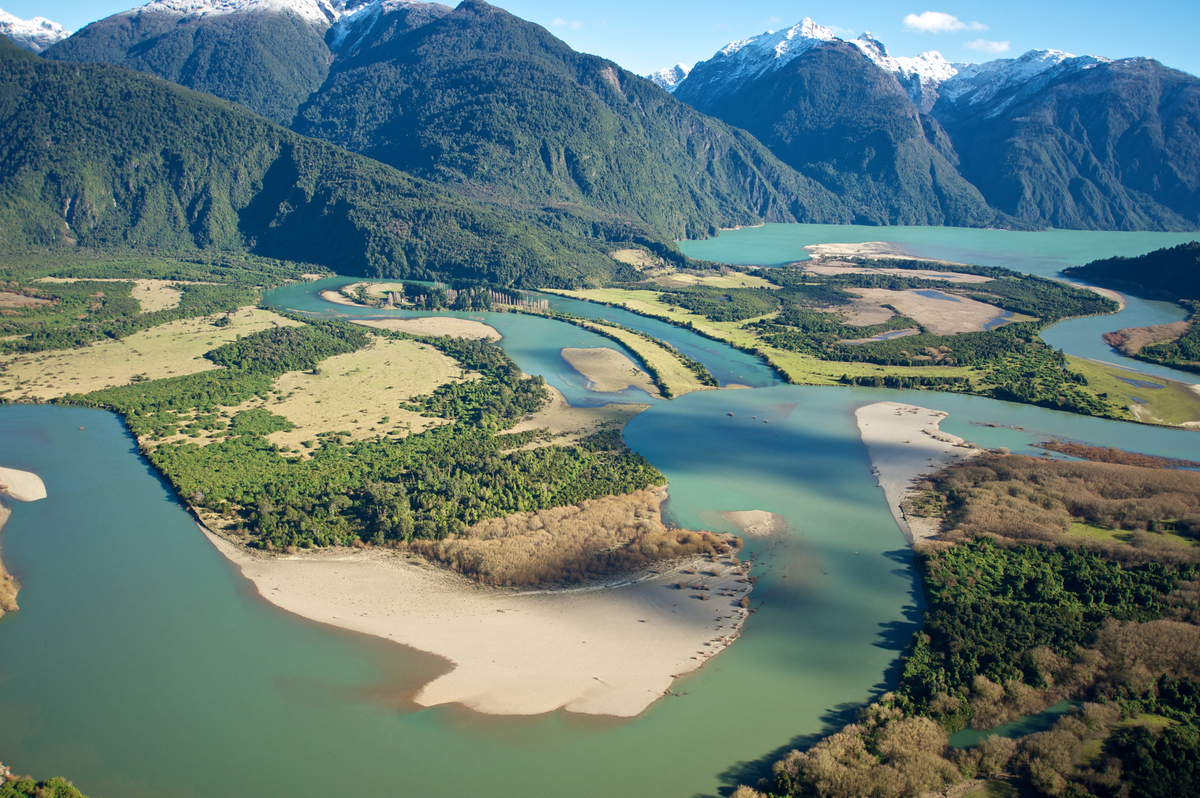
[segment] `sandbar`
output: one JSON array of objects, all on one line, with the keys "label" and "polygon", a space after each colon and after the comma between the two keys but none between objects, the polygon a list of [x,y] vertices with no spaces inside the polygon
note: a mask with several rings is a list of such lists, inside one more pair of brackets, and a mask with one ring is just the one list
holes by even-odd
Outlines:
[{"label": "sandbar", "polygon": [[825,258],[848,257],[860,257],[877,258],[881,257],[900,258],[911,258],[898,245],[881,241],[857,243],[826,243],[810,245],[803,247],[811,259],[818,260]]},{"label": "sandbar", "polygon": [[317,294],[323,299],[329,302],[337,304],[358,307],[366,307],[352,300],[337,291],[329,290],[322,290]]},{"label": "sandbar", "polygon": [[[486,714],[531,715],[562,709],[576,713],[633,717],[669,691],[674,678],[698,668],[735,639],[749,611],[738,604],[750,587],[730,560],[720,565],[720,577],[704,573],[713,565],[706,560],[684,561],[620,581],[576,589],[539,591],[484,588],[460,576],[386,549],[332,549],[279,556],[255,554],[204,530],[218,550],[236,564],[269,603],[306,618],[383,638],[443,657],[455,666],[419,690],[414,701],[422,706],[456,703]],[[710,587],[702,592],[676,587],[680,581]],[[701,573],[684,574],[688,566]]]},{"label": "sandbar", "polygon": [[[46,489],[42,479],[32,472],[0,467],[0,533],[11,515],[7,500],[13,500],[27,502],[46,498]],[[0,617],[7,611],[17,611],[16,600],[20,587],[16,581],[5,569],[2,561],[0,561]]]},{"label": "sandbar", "polygon": [[652,379],[626,356],[617,350],[606,347],[595,348],[565,348],[561,350],[562,357],[589,381],[588,390],[599,392],[615,392],[630,387],[641,388],[654,397],[660,394]]},{"label": "sandbar", "polygon": [[482,322],[454,317],[433,317],[382,319],[352,319],[353,323],[377,329],[394,330],[415,335],[430,336],[447,336],[471,339],[501,340],[502,336],[496,329]]},{"label": "sandbar", "polygon": [[720,513],[724,518],[740,529],[746,537],[755,538],[763,538],[770,537],[783,532],[786,527],[786,519],[781,515],[761,510],[752,510],[748,511],[734,511]]},{"label": "sandbar", "polygon": [[545,429],[555,438],[547,442],[534,442],[523,448],[532,448],[548,444],[567,445],[597,432],[606,424],[614,423],[622,427],[632,418],[650,407],[647,403],[612,403],[599,407],[572,407],[556,387],[546,384],[546,388],[551,400],[537,412],[526,417],[508,432],[516,433],[537,429]]},{"label": "sandbar", "polygon": [[918,478],[975,456],[981,451],[960,437],[940,431],[939,425],[948,413],[900,403],[882,402],[860,407],[855,413],[861,437],[867,448],[879,486],[883,489],[890,512],[910,544],[926,540],[938,534],[940,521],[906,514],[903,506],[916,492],[912,485]]},{"label": "sandbar", "polygon": [[26,502],[35,501],[46,498],[47,494],[43,481],[35,473],[0,467],[0,493],[14,500]]}]

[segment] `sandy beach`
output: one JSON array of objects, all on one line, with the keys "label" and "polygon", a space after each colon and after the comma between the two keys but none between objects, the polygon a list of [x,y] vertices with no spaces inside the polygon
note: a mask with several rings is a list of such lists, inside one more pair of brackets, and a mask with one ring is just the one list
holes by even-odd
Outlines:
[{"label": "sandy beach", "polygon": [[394,330],[416,335],[429,336],[448,336],[472,339],[500,340],[502,336],[496,329],[482,322],[454,317],[430,317],[383,319],[350,319],[353,323],[377,329]]},{"label": "sandy beach", "polygon": [[[0,467],[0,533],[11,515],[10,501],[35,501],[45,498],[47,494],[44,484],[40,477],[30,472]],[[16,601],[20,586],[4,567],[0,559],[0,617],[7,611],[16,611],[18,607]]]},{"label": "sandy beach", "polygon": [[882,258],[909,257],[899,246],[888,242],[877,241],[858,243],[826,243],[810,245],[803,247],[811,259],[818,260],[826,258],[851,257]]},{"label": "sandy beach", "polygon": [[[628,717],[637,715],[669,690],[674,677],[696,669],[735,639],[748,611],[738,605],[750,588],[737,570],[724,563],[719,578],[705,574],[712,563],[688,560],[663,571],[600,586],[554,591],[524,591],[482,588],[467,579],[387,550],[330,550],[286,556],[259,556],[204,530],[218,550],[236,564],[271,604],[309,619],[376,636],[441,656],[455,667],[420,689],[414,700],[422,707],[455,702],[485,714],[536,715],[562,708],[573,712]],[[710,588],[705,592],[676,587],[680,581]],[[700,572],[684,574],[688,566]]]},{"label": "sandy beach", "polygon": [[605,347],[593,348],[565,348],[561,350],[562,357],[578,372],[588,380],[588,390],[602,392],[617,392],[629,387],[638,387],[655,397],[662,396],[653,380],[624,354],[614,349]]},{"label": "sandy beach", "polygon": [[902,506],[913,493],[913,484],[919,477],[973,457],[981,451],[959,437],[940,431],[939,424],[949,414],[911,405],[888,402],[881,402],[858,408],[856,416],[861,438],[866,445],[879,485],[884,491],[890,511],[910,544],[931,538],[938,533],[938,520],[906,516]]}]

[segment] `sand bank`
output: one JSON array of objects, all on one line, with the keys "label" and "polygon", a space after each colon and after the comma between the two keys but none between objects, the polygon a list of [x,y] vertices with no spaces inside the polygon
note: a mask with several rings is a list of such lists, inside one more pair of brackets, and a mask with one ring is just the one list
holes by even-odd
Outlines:
[{"label": "sand bank", "polygon": [[[11,510],[7,502],[11,500],[22,501],[35,501],[45,498],[47,494],[44,484],[40,477],[30,472],[0,467],[0,533],[11,515]],[[0,617],[7,611],[14,611],[18,609],[16,599],[20,586],[6,570],[0,560]]]},{"label": "sand bank", "polygon": [[550,444],[567,445],[597,432],[605,424],[614,423],[622,427],[632,418],[651,406],[644,403],[613,403],[598,407],[572,407],[559,390],[550,385],[545,385],[551,399],[541,410],[525,418],[509,431],[515,433],[536,429],[544,429],[555,436],[550,442],[535,442],[526,448]]},{"label": "sand bank", "polygon": [[637,387],[656,397],[661,395],[653,380],[624,354],[614,349],[606,347],[594,348],[565,348],[561,350],[562,357],[589,381],[588,390],[600,392],[616,392],[629,387]]},{"label": "sand bank", "polygon": [[358,307],[367,307],[348,298],[339,292],[331,290],[321,290],[318,294],[323,300],[337,304]]},{"label": "sand bank", "polygon": [[[384,550],[330,550],[286,556],[259,556],[206,531],[214,546],[237,565],[270,603],[303,617],[383,638],[447,658],[455,667],[422,688],[414,699],[421,706],[458,703],[485,714],[535,715],[563,708],[573,712],[627,717],[637,715],[668,690],[674,677],[696,669],[736,638],[748,611],[737,604],[749,588],[736,570],[725,565],[722,576],[682,573],[685,566],[710,568],[708,561],[678,564],[671,570],[616,584],[560,591],[522,591],[482,588],[459,576]],[[704,593],[675,587],[679,581],[709,586]]]},{"label": "sand bank", "polygon": [[909,257],[898,245],[887,242],[876,241],[859,243],[826,243],[810,245],[804,247],[810,258],[817,260],[825,258],[852,257],[878,258],[883,257]]},{"label": "sand bank", "polygon": [[0,493],[12,499],[19,501],[36,501],[47,497],[45,485],[39,476],[30,472],[0,467]]},{"label": "sand bank", "polygon": [[502,336],[496,329],[482,322],[454,317],[435,317],[380,319],[351,319],[353,323],[377,329],[394,330],[415,335],[430,336],[448,336],[471,339],[501,340]]},{"label": "sand bank", "polygon": [[720,513],[723,517],[735,526],[739,528],[746,537],[755,538],[765,538],[783,532],[786,526],[786,521],[782,515],[761,510],[752,510],[748,511],[736,511]]},{"label": "sand bank", "polygon": [[1114,300],[1119,304],[1119,310],[1123,310],[1128,303],[1122,294],[1115,290],[1100,287],[1086,284],[1067,281],[1067,284],[1076,287],[1091,291]]},{"label": "sand bank", "polygon": [[948,413],[894,402],[881,402],[861,407],[855,412],[861,438],[865,443],[880,486],[884,491],[890,511],[910,544],[927,539],[937,534],[939,523],[935,520],[906,515],[902,506],[913,493],[913,482],[921,476],[940,470],[951,464],[973,457],[980,451],[959,437],[939,431],[939,423]]}]

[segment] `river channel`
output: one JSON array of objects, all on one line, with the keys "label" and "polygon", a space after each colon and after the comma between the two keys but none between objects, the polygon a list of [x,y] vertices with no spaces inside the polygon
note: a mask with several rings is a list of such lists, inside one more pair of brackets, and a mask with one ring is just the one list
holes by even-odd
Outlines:
[{"label": "river channel", "polygon": [[[749,543],[762,561],[753,614],[736,644],[675,686],[682,696],[662,699],[636,719],[619,721],[560,712],[529,718],[483,716],[451,706],[421,709],[406,699],[445,664],[426,654],[311,623],[273,608],[214,550],[145,462],[115,415],[85,409],[26,405],[0,407],[0,457],[4,465],[40,473],[50,493],[47,501],[17,505],[3,539],[4,560],[22,581],[21,610],[0,620],[0,758],[19,772],[66,775],[89,796],[322,796],[346,794],[449,796],[706,796],[759,771],[775,754],[841,723],[852,709],[895,682],[897,657],[921,618],[922,601],[910,554],[876,486],[852,416],[859,405],[885,400],[916,403],[950,412],[942,428],[987,447],[1007,446],[1015,451],[1054,435],[1169,456],[1196,458],[1200,433],[1105,421],[986,399],[937,393],[785,386],[757,359],[683,330],[618,310],[564,300],[560,306],[582,315],[604,315],[663,339],[706,364],[723,381],[753,386],[753,390],[701,392],[666,402],[637,391],[595,395],[558,353],[565,346],[616,346],[613,341],[559,322],[524,315],[471,313],[503,333],[501,344],[526,373],[543,375],[575,405],[642,400],[653,405],[626,427],[626,439],[670,479],[669,518],[682,526],[712,528],[712,512],[759,509],[783,514],[791,529],[777,540]],[[1004,250],[978,243],[979,232],[934,228],[833,228],[832,232],[791,225],[789,245],[773,227],[727,233],[712,241],[684,243],[692,256],[768,265],[798,260],[806,243],[851,241],[862,230],[921,255],[1048,273],[1102,254],[1136,254],[1181,240],[1170,234],[1072,233],[1074,250],[1048,233],[1017,233]],[[274,306],[324,314],[361,312],[321,301],[313,284],[276,290],[266,298]],[[1067,353],[1087,351],[1089,318],[1052,327]],[[1102,320],[1104,330],[1127,326],[1128,311]]]}]

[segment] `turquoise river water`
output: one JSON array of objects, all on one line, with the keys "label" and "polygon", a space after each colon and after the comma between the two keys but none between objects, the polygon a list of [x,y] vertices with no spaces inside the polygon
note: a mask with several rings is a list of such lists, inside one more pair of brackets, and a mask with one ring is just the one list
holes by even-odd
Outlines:
[{"label": "turquoise river water", "polygon": [[[556,299],[557,306],[584,315],[602,315],[659,336],[705,363],[722,381],[750,385],[754,390],[702,392],[665,402],[636,391],[595,395],[558,353],[565,346],[614,346],[614,342],[569,325],[517,314],[472,314],[501,330],[503,347],[527,373],[543,375],[577,405],[634,400],[653,405],[626,427],[626,440],[670,478],[669,518],[682,526],[714,528],[712,512],[759,509],[783,514],[792,528],[782,541],[749,545],[763,555],[754,603],[763,602],[736,644],[675,686],[684,696],[661,700],[636,719],[616,720],[557,712],[531,718],[486,717],[455,707],[417,708],[407,697],[446,664],[429,655],[312,623],[273,608],[212,548],[145,461],[116,416],[94,410],[44,406],[0,406],[0,463],[43,475],[50,498],[16,506],[3,540],[4,560],[22,581],[21,611],[0,618],[0,759],[20,772],[66,775],[90,796],[327,796],[333,794],[453,796],[711,796],[740,779],[754,779],[778,753],[843,723],[853,708],[895,683],[898,656],[921,618],[922,600],[909,553],[877,487],[852,417],[857,406],[883,400],[912,402],[950,412],[942,428],[985,446],[1017,450],[1054,435],[1193,460],[1200,451],[1198,433],[1122,424],[979,398],[932,393],[781,385],[761,361],[685,331],[613,309]],[[1101,254],[1134,254],[1178,242],[1172,235],[1009,233],[994,250],[986,230],[790,226],[745,230],[683,245],[692,256],[766,265],[798,260],[809,242],[888,239],[919,255],[1008,266],[1045,274]],[[273,305],[324,314],[361,312],[319,301],[312,284],[271,292]],[[1087,351],[1091,334],[1080,319],[1053,327],[1067,352]],[[1103,330],[1126,326],[1129,311],[1104,319]]]}]

